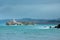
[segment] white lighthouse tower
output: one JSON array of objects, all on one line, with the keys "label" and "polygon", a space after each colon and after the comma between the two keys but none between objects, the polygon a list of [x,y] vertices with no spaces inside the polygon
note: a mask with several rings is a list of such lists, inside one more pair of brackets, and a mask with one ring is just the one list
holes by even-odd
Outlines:
[{"label": "white lighthouse tower", "polygon": [[13,22],[16,23],[16,21],[17,20],[13,19]]}]

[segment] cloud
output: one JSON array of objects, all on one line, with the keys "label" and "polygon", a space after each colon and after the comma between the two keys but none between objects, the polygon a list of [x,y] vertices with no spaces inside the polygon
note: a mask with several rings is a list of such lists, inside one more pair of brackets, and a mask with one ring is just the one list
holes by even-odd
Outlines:
[{"label": "cloud", "polygon": [[[20,17],[24,18],[22,17],[35,18],[56,18],[60,17],[60,10],[59,12],[60,8],[60,2],[59,4],[60,1],[58,0],[37,0],[33,1],[35,0],[29,0],[31,1],[25,0],[26,1],[22,0],[24,1],[20,0],[5,0],[5,3],[4,0],[0,0],[1,3],[0,4],[1,4],[0,9],[0,14],[1,18],[22,18]],[[3,2],[4,2],[4,3],[3,4]],[[25,3],[25,4],[24,5],[24,3]],[[1,16],[2,15],[4,16]]]},{"label": "cloud", "polygon": [[26,5],[35,4],[49,4],[56,3],[60,3],[60,0],[0,0],[0,6],[7,5],[17,5],[17,4],[21,5],[25,5],[28,4]]}]

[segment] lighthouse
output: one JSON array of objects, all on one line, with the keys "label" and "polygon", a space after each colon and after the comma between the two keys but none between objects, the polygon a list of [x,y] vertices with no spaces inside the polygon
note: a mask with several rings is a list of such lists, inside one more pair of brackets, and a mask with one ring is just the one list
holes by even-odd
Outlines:
[{"label": "lighthouse", "polygon": [[11,20],[15,23],[16,23],[16,20],[15,19]]}]

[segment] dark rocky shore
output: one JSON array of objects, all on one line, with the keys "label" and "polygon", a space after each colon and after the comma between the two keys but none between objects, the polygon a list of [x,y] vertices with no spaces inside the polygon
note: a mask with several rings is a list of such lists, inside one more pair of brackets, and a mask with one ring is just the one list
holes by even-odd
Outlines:
[{"label": "dark rocky shore", "polygon": [[58,26],[55,26],[55,28],[60,28],[60,24],[56,25]]}]

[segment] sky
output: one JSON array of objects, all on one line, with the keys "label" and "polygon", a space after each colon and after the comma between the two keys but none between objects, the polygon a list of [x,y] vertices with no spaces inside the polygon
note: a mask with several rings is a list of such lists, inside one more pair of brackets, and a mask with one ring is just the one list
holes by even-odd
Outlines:
[{"label": "sky", "polygon": [[0,0],[0,19],[11,19],[15,18],[16,19],[27,18],[40,19],[55,19],[60,18],[60,0]]}]

